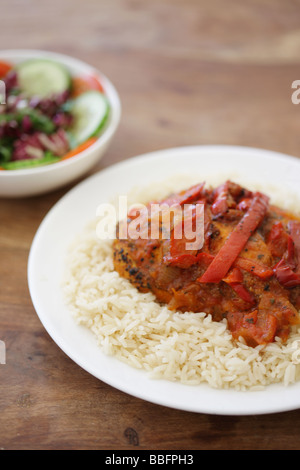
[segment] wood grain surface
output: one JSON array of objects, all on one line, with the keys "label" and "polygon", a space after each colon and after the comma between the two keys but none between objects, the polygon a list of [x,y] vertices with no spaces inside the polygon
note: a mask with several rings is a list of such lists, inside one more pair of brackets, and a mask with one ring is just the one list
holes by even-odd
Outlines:
[{"label": "wood grain surface", "polygon": [[[300,0],[258,0],[239,2],[232,0],[56,0],[1,0],[0,31],[0,48],[35,48],[66,53],[84,60],[99,68],[109,76],[119,90],[123,107],[122,120],[115,139],[103,159],[91,173],[97,172],[115,163],[146,152],[177,146],[199,144],[227,144],[253,146],[282,152],[300,157],[300,107],[291,102],[291,83],[300,77]],[[47,195],[20,200],[0,199],[0,338],[6,345],[6,365],[0,365],[0,448],[9,450],[20,449],[124,449],[128,450],[147,449],[186,450],[275,449],[300,450],[300,410],[260,416],[216,416],[179,411],[145,402],[114,389],[85,372],[63,353],[48,335],[37,317],[28,292],[26,269],[31,242],[39,225],[49,210],[71,187]]]}]

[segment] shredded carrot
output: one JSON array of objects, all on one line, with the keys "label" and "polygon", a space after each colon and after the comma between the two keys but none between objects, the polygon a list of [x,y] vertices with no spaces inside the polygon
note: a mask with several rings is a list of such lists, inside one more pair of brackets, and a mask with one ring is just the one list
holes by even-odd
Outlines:
[{"label": "shredded carrot", "polygon": [[62,157],[61,161],[67,160],[68,159],[80,153],[88,148],[92,145],[97,141],[97,139],[96,137],[92,137],[74,149],[70,151],[64,156]]}]

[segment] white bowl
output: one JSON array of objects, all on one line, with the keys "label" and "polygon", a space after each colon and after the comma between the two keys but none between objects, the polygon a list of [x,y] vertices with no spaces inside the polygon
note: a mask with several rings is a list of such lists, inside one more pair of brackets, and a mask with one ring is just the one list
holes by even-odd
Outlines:
[{"label": "white bowl", "polygon": [[26,197],[43,194],[62,187],[78,179],[89,171],[101,159],[108,147],[118,127],[121,116],[121,106],[119,96],[115,88],[108,78],[100,72],[91,66],[77,59],[61,54],[43,51],[31,50],[7,50],[5,51],[0,51],[0,60],[15,64],[31,58],[48,58],[64,64],[73,76],[93,75],[99,78],[110,104],[111,111],[109,120],[102,134],[92,146],[73,157],[64,161],[37,168],[9,171],[5,170],[0,172],[0,197]]}]

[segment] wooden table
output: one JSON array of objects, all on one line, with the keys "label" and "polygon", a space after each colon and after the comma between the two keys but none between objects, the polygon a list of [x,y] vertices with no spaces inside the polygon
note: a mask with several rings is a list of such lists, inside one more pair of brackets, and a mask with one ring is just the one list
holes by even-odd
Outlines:
[{"label": "wooden table", "polygon": [[[123,106],[123,117],[117,136],[103,159],[92,172],[98,171],[114,163],[149,151],[192,144],[228,144],[260,147],[291,154],[300,157],[300,107],[291,102],[291,83],[300,77],[299,59],[300,37],[300,2],[293,0],[256,0],[249,2],[198,0],[53,0],[47,3],[36,0],[2,0],[0,24],[1,48],[38,48],[61,52],[76,56],[100,68],[112,79],[119,91]],[[300,449],[300,410],[270,415],[242,417],[232,416],[223,417],[179,411],[148,403],[114,389],[85,372],[64,354],[48,335],[37,317],[28,292],[26,272],[29,249],[37,228],[49,210],[71,187],[47,195],[21,200],[0,200],[0,340],[5,341],[7,354],[6,365],[0,365],[0,449],[76,449],[147,450],[236,449]]]}]

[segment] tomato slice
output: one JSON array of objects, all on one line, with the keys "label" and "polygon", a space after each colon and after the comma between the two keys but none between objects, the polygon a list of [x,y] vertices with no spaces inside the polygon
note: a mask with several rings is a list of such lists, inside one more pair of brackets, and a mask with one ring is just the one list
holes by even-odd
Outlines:
[{"label": "tomato slice", "polygon": [[5,62],[0,61],[0,78],[2,78],[6,76],[8,72],[12,69],[12,65],[9,64]]},{"label": "tomato slice", "polygon": [[229,270],[236,260],[240,253],[243,249],[251,236],[263,220],[267,211],[269,202],[269,198],[261,193],[255,193],[253,199],[252,203],[249,209],[242,219],[237,225],[224,244],[205,273],[198,281],[204,283],[218,283],[225,277]]},{"label": "tomato slice", "polygon": [[76,97],[87,91],[94,90],[98,91],[102,93],[104,92],[104,90],[101,84],[97,78],[93,76],[86,76],[82,77],[75,77],[72,81],[72,97]]}]

